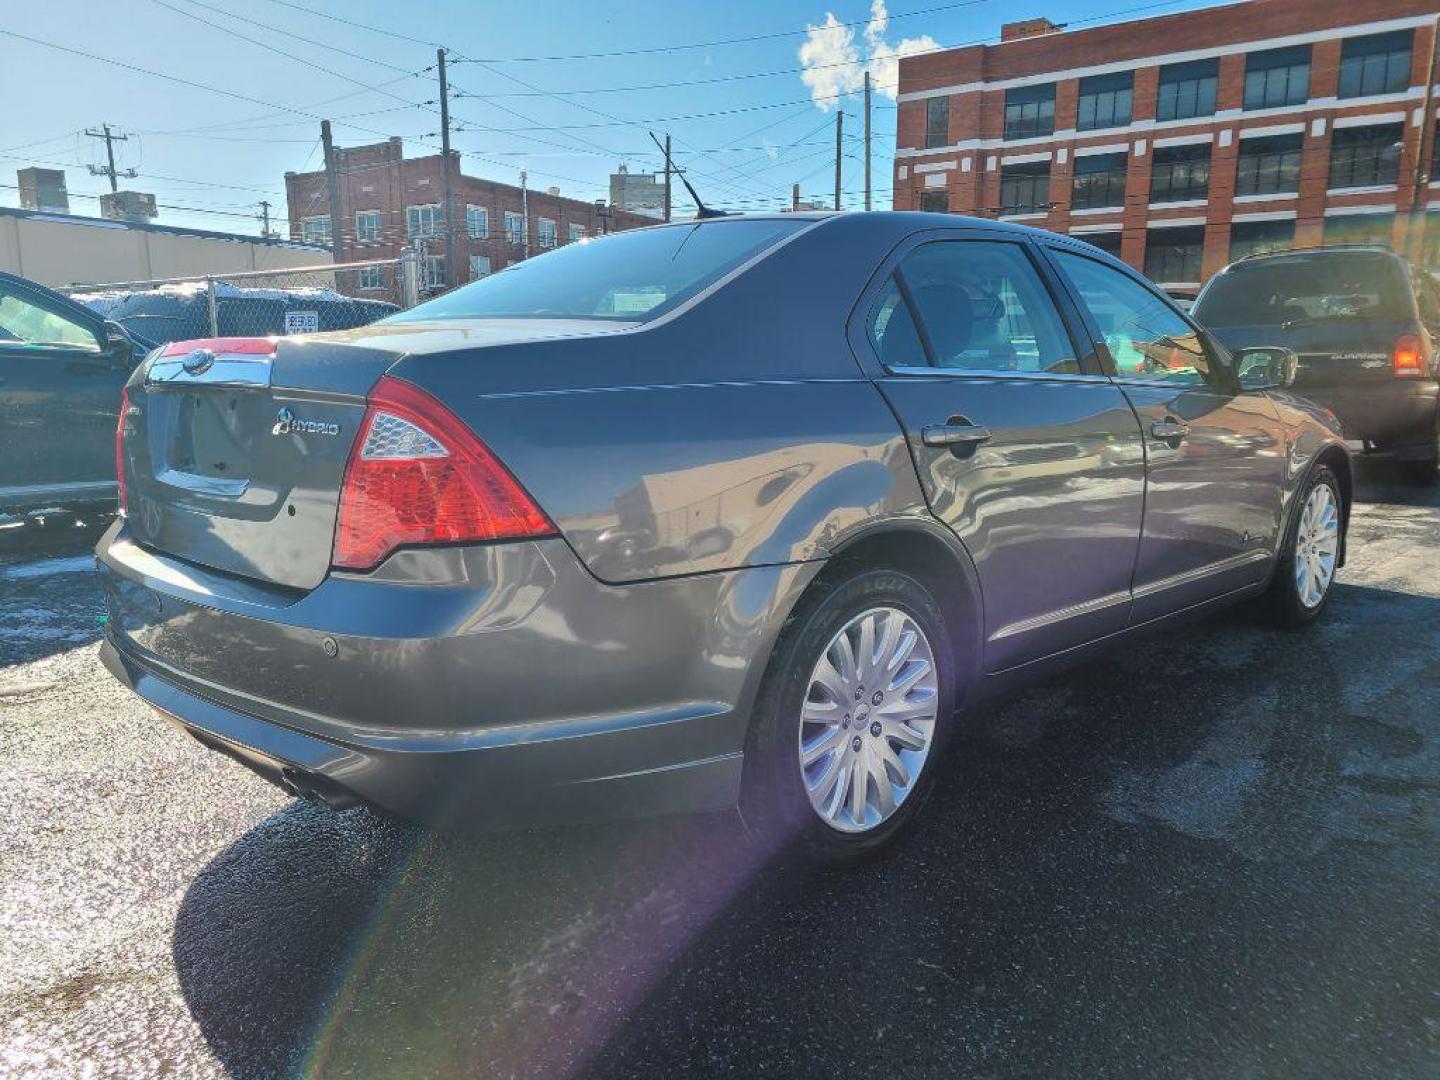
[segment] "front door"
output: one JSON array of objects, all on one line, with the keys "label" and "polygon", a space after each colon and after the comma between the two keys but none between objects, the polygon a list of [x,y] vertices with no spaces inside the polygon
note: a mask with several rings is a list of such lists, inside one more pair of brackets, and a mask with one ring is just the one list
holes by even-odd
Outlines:
[{"label": "front door", "polygon": [[7,276],[0,283],[0,505],[12,509],[34,509],[57,502],[91,500],[114,494],[114,437],[120,393],[131,367],[116,357],[117,344],[107,341],[102,321],[47,290]]},{"label": "front door", "polygon": [[983,594],[986,671],[1003,670],[1120,630],[1127,624],[1131,582],[1142,518],[1143,450],[1137,422],[1121,391],[1104,374],[1086,372],[1029,246],[1021,242],[953,239],[921,243],[902,258],[868,311],[868,334],[882,372],[878,382],[907,433],[929,506],[959,535],[974,561]]},{"label": "front door", "polygon": [[1051,247],[1049,252],[1103,340],[1106,366],[1135,409],[1145,438],[1147,477],[1144,529],[1135,570],[1132,622],[1138,623],[1260,581],[1268,573],[1280,526],[1288,447],[1278,410],[1262,392],[1244,392],[1224,359],[1164,296],[1134,275],[1076,252]]}]

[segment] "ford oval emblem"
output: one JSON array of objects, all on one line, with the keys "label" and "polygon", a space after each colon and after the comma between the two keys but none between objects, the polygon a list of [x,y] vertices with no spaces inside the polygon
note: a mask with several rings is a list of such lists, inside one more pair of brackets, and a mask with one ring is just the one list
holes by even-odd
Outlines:
[{"label": "ford oval emblem", "polygon": [[215,355],[211,350],[202,348],[191,351],[182,359],[182,367],[187,374],[198,375],[203,373],[211,368],[215,360]]}]

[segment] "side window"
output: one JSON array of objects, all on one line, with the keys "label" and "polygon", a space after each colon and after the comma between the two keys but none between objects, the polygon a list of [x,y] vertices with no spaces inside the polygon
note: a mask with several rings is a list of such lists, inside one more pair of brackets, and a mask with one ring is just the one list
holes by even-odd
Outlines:
[{"label": "side window", "polygon": [[906,367],[926,367],[929,363],[916,329],[910,308],[892,277],[887,282],[871,311],[868,326],[869,336],[883,364],[889,368]]},{"label": "side window", "polygon": [[899,271],[908,287],[933,354],[934,367],[969,372],[1039,372],[1057,374],[1080,374],[1066,331],[1039,276],[1020,245],[985,241],[941,241],[922,245],[903,260]]},{"label": "side window", "polygon": [[87,353],[99,353],[102,345],[94,333],[66,315],[47,309],[17,294],[0,292],[0,343],[64,349]]},{"label": "side window", "polygon": [[1153,379],[1184,385],[1223,385],[1223,379],[1195,330],[1160,297],[1126,275],[1093,260],[1066,252],[1054,251],[1056,261],[1084,304],[1101,332],[1112,361],[1112,376]]}]

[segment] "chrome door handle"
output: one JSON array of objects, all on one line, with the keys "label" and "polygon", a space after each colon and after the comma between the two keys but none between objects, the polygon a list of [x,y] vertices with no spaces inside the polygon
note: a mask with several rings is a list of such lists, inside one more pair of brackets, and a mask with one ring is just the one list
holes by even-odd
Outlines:
[{"label": "chrome door handle", "polygon": [[1167,417],[1166,419],[1154,421],[1151,426],[1151,435],[1158,440],[1169,442],[1178,442],[1190,434],[1191,429],[1189,424],[1176,419]]},{"label": "chrome door handle", "polygon": [[992,434],[989,429],[983,426],[964,423],[948,423],[925,426],[922,430],[922,441],[924,445],[932,447],[950,447],[979,444],[992,439]]}]

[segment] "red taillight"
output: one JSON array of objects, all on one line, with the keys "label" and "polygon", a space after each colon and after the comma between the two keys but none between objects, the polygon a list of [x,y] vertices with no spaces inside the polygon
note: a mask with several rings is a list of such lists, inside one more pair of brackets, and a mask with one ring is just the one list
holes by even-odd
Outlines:
[{"label": "red taillight", "polygon": [[115,471],[118,488],[118,513],[123,516],[127,507],[127,495],[125,475],[124,435],[129,404],[128,389],[122,389],[118,418],[114,436]]},{"label": "red taillight", "polygon": [[1394,376],[1400,378],[1422,378],[1426,372],[1426,360],[1423,343],[1419,337],[1414,335],[1404,335],[1396,341],[1392,355],[1392,371]]},{"label": "red taillight", "polygon": [[192,339],[168,343],[158,355],[165,357],[184,355],[202,349],[207,350],[217,355],[253,355],[274,353],[276,345],[274,338],[238,337],[213,337],[215,338]]},{"label": "red taillight", "polygon": [[409,545],[474,542],[554,535],[555,527],[503,465],[457,417],[433,397],[408,382],[386,376],[376,385],[348,460],[341,492],[333,556],[336,568],[370,570],[395,549]]}]

